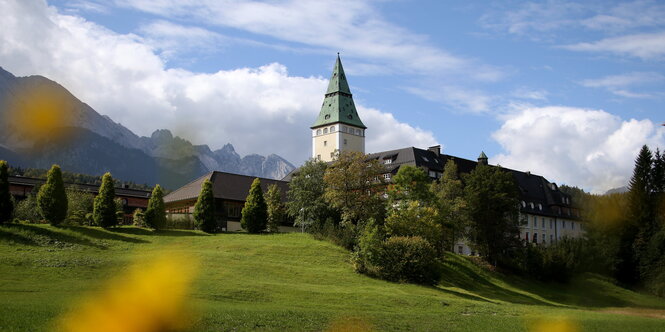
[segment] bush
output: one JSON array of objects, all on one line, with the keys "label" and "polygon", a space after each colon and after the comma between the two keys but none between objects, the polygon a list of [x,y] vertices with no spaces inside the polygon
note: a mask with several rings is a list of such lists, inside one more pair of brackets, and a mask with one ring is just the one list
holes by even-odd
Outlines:
[{"label": "bush", "polygon": [[386,280],[398,282],[409,282],[423,284],[435,284],[439,281],[441,273],[435,248],[426,240],[418,236],[410,237],[391,237],[386,240],[382,239],[381,231],[375,227],[368,227],[360,237],[358,247],[353,256],[353,261],[356,271]]},{"label": "bush", "polygon": [[66,191],[68,203],[68,210],[67,221],[70,223],[81,224],[86,224],[86,215],[92,212],[93,208],[94,196],[89,193],[80,191],[75,189],[67,189]]},{"label": "bush", "polygon": [[41,216],[39,212],[36,197],[33,195],[28,195],[28,197],[22,200],[17,203],[14,212],[14,218],[20,221],[26,221],[30,222],[35,223],[41,220]]},{"label": "bush", "polygon": [[133,225],[137,227],[147,227],[145,220],[145,215],[142,209],[138,208],[134,210],[133,217]]}]

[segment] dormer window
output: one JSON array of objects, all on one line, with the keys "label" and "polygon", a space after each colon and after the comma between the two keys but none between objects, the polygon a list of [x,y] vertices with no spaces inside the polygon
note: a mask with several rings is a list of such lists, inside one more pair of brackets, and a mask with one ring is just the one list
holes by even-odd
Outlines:
[{"label": "dormer window", "polygon": [[526,208],[526,203],[527,202],[523,201],[521,203],[522,208]]},{"label": "dormer window", "polygon": [[386,159],[384,160],[384,164],[392,164],[393,161],[392,158],[388,158],[390,159]]},{"label": "dormer window", "polygon": [[530,202],[529,205],[531,209],[534,209],[534,203]]},{"label": "dormer window", "polygon": [[543,207],[542,204],[539,203],[538,205],[538,209],[542,211]]}]

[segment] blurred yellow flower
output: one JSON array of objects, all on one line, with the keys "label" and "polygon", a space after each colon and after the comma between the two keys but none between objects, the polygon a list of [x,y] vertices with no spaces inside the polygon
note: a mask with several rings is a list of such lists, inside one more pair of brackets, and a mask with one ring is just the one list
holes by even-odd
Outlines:
[{"label": "blurred yellow flower", "polygon": [[547,318],[537,320],[530,325],[528,329],[531,332],[576,332],[580,331],[578,325],[568,319],[564,318]]},{"label": "blurred yellow flower", "polygon": [[164,255],[142,263],[138,263],[130,267],[125,274],[112,280],[106,288],[100,293],[92,294],[63,317],[58,324],[61,331],[74,332],[136,332],[175,331],[185,329],[191,321],[191,311],[186,304],[186,299],[196,272],[196,267],[192,260],[178,255]]},{"label": "blurred yellow flower", "polygon": [[9,100],[7,105],[1,105],[8,109],[7,115],[7,121],[18,135],[23,137],[32,139],[43,138],[55,139],[64,138],[62,134],[66,134],[66,127],[72,125],[73,114],[74,106],[68,101],[71,96],[67,96],[64,92],[50,86],[37,86],[27,88],[14,98]]}]

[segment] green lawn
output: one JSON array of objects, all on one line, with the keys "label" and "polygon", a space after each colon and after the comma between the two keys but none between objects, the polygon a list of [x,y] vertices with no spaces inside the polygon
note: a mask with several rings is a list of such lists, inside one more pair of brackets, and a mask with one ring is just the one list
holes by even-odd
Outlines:
[{"label": "green lawn", "polygon": [[190,231],[169,231],[156,234],[142,229],[126,227],[111,230],[83,227],[55,227],[40,225],[0,225],[0,331],[29,331],[48,330],[55,318],[70,308],[82,295],[99,288],[102,282],[121,272],[138,257],[148,257],[168,251],[177,251],[198,258],[201,266],[190,301],[198,311],[193,331],[289,330],[300,331],[325,330],[334,320],[359,319],[379,330],[422,331],[524,331],[538,319],[564,318],[586,331],[665,331],[665,300],[619,288],[610,281],[596,275],[583,275],[567,285],[535,282],[490,272],[477,266],[465,257],[447,255],[444,278],[438,288],[385,282],[354,273],[348,252],[327,242],[318,241],[305,234],[250,235],[244,234],[223,234],[211,235]]}]

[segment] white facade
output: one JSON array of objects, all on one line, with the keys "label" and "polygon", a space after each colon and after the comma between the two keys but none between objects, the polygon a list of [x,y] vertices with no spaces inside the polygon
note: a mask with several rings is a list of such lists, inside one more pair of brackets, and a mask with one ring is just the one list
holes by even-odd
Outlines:
[{"label": "white facade", "polygon": [[355,151],[365,153],[365,129],[352,126],[342,123],[337,123],[312,129],[312,158],[328,162],[334,160],[338,153],[348,151]]}]

